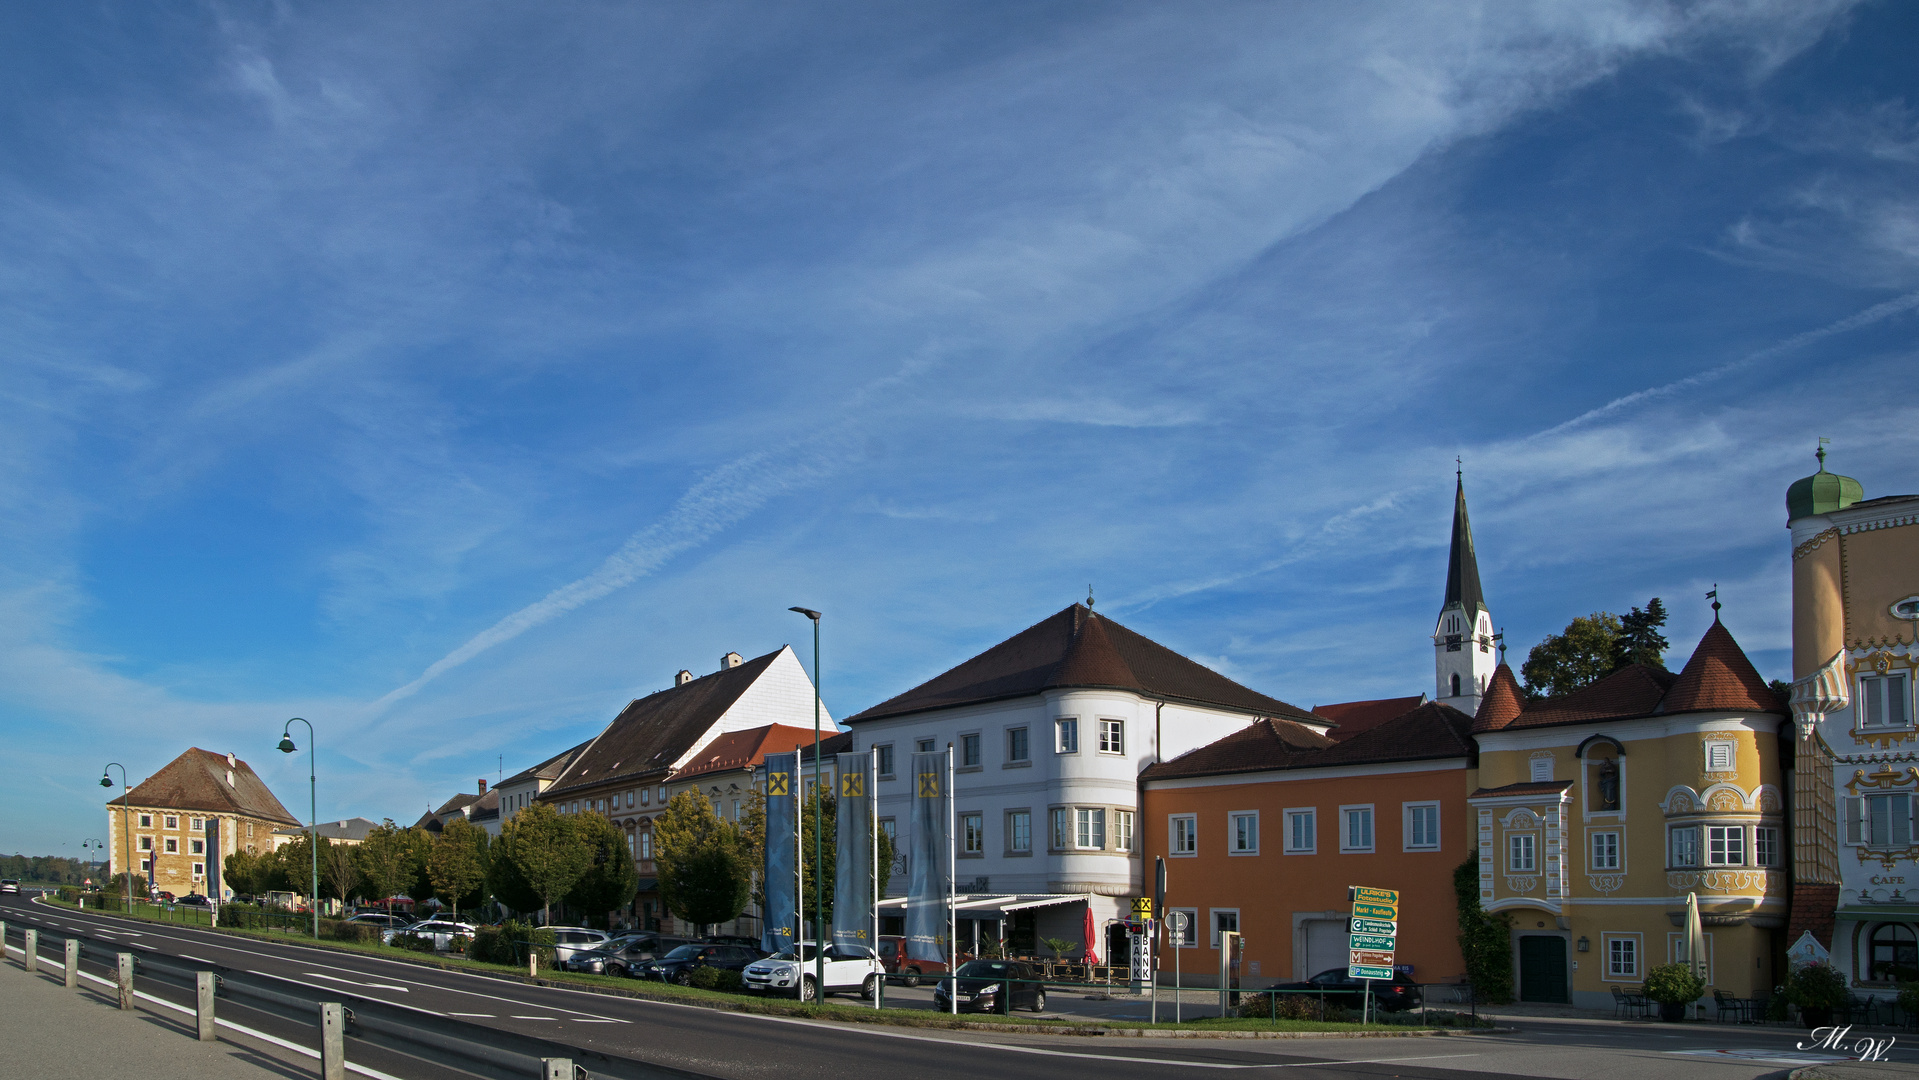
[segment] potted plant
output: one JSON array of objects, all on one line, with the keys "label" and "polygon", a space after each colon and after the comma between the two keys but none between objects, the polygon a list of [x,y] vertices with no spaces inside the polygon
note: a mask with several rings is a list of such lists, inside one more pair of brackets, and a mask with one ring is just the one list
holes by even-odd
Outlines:
[{"label": "potted plant", "polygon": [[1850,990],[1845,976],[1830,964],[1808,964],[1794,970],[1787,980],[1786,996],[1791,1003],[1799,1007],[1803,1023],[1809,1028],[1827,1027],[1832,1024],[1835,1011],[1847,1005],[1850,995]]},{"label": "potted plant", "polygon": [[1669,1022],[1683,1020],[1686,1006],[1704,994],[1705,982],[1687,963],[1673,963],[1652,968],[1645,983],[1645,996],[1660,1005],[1661,1019]]}]

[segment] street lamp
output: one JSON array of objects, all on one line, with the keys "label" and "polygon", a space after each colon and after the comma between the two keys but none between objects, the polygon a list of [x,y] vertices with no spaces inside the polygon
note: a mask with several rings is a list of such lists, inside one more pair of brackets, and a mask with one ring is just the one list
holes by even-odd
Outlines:
[{"label": "street lamp", "polygon": [[289,754],[296,752],[298,748],[290,736],[290,724],[296,721],[306,724],[309,734],[310,774],[310,814],[309,845],[312,862],[311,890],[309,895],[314,937],[319,939],[319,908],[317,862],[317,795],[316,740],[311,723],[303,718],[296,717],[287,721],[278,749]]},{"label": "street lamp", "polygon": [[111,788],[110,769],[117,767],[122,771],[123,803],[123,817],[122,828],[125,856],[125,872],[126,912],[130,917],[132,909],[131,876],[132,872],[131,843],[130,789],[128,785],[125,767],[119,763],[109,763],[103,771],[103,776],[100,782],[101,786]]},{"label": "street lamp", "polygon": [[83,861],[90,867],[94,861],[91,853],[96,851],[104,854],[106,846],[104,841],[96,838],[89,838],[82,841]]},{"label": "street lamp", "polygon": [[814,642],[813,654],[814,664],[813,683],[815,688],[814,717],[815,742],[814,747],[816,796],[814,800],[816,865],[815,870],[815,898],[816,904],[815,931],[816,1003],[825,990],[822,936],[825,932],[823,909],[823,815],[820,789],[823,764],[821,760],[821,706],[819,646],[821,612],[796,606],[788,609],[807,617],[812,623]]}]

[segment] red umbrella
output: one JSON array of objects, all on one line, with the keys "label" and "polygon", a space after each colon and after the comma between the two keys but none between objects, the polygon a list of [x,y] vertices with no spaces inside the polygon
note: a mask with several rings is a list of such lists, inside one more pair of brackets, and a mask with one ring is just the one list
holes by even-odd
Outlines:
[{"label": "red umbrella", "polygon": [[1095,946],[1097,938],[1095,920],[1089,904],[1086,911],[1084,929],[1085,948],[1084,953],[1086,962],[1089,966],[1098,965],[1100,961]]}]

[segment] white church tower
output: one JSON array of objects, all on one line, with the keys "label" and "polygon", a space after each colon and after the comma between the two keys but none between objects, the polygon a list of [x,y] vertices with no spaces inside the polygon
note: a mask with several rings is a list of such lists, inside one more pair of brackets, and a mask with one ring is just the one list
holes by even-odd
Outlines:
[{"label": "white church tower", "polygon": [[1491,618],[1484,602],[1464,493],[1462,473],[1458,478],[1445,599],[1434,633],[1436,683],[1435,699],[1473,716],[1498,663]]}]

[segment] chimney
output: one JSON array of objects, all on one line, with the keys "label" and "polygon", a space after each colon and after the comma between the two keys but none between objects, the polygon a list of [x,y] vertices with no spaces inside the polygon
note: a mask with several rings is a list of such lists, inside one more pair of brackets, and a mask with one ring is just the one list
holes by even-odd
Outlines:
[{"label": "chimney", "polygon": [[722,657],[721,662],[721,670],[731,669],[740,666],[743,662],[743,658],[738,652],[729,652]]},{"label": "chimney", "polygon": [[681,669],[677,674],[675,678],[675,685],[683,685],[693,680],[694,677],[689,670]]},{"label": "chimney", "polygon": [[478,778],[478,794],[482,796],[486,794],[487,788],[487,781],[483,778]]},{"label": "chimney", "polygon": [[229,769],[236,767],[237,763],[234,755],[231,751],[226,754],[227,766],[228,764]]}]

